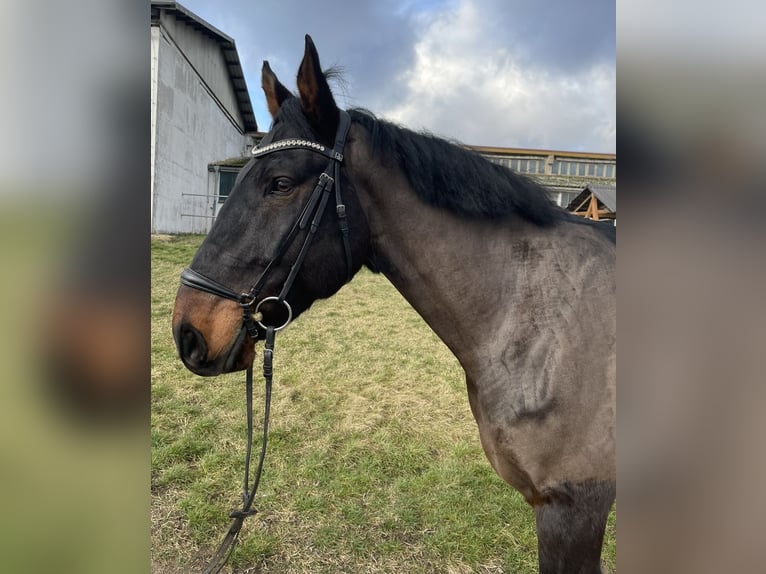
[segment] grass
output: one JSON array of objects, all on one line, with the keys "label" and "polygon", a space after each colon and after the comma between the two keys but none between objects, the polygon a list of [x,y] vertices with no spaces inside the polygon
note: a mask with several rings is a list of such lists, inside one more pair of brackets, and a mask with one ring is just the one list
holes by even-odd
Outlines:
[{"label": "grass", "polygon": [[[537,571],[534,515],[521,496],[494,474],[484,456],[466,398],[463,373],[453,356],[385,279],[363,270],[332,299],[318,302],[277,338],[270,440],[263,478],[255,506],[260,511],[246,522],[227,571],[273,573],[403,572],[414,573],[529,573]],[[244,375],[239,373],[204,379],[186,371],[176,356],[169,325],[179,273],[191,259],[202,238],[197,235],[153,238],[152,347],[152,564],[155,572],[187,572],[202,565],[214,552],[228,525],[227,513],[239,505],[245,434]],[[604,557],[607,569],[614,572],[616,523],[613,511],[608,528]],[[256,414],[262,404],[263,390],[257,387],[254,399]]]}]

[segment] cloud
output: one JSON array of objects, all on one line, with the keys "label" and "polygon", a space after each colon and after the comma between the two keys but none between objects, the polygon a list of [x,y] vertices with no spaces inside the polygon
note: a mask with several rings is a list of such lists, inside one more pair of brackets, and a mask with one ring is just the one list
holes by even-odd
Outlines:
[{"label": "cloud", "polygon": [[309,2],[294,0],[265,0],[257,2],[234,0],[212,4],[204,0],[191,0],[183,4],[235,39],[260,128],[266,129],[270,121],[260,88],[261,61],[267,60],[279,78],[289,89],[294,90],[296,73],[303,54],[305,34],[310,34],[317,46],[323,67],[338,66],[343,69],[345,86],[336,86],[336,98],[343,107],[365,106],[372,109],[380,106],[382,102],[395,97],[397,86],[391,80],[401,68],[411,66],[417,31],[411,18],[414,9],[403,3],[399,5],[383,2],[349,2],[345,0],[326,0],[322,2]]},{"label": "cloud", "polygon": [[303,51],[303,35],[310,32],[318,48],[323,66],[339,65],[344,71],[345,85],[336,86],[336,100],[343,107],[363,107],[402,124],[473,144],[599,151],[615,151],[615,10],[613,0],[585,0],[575,3],[565,0],[530,2],[523,0],[401,0],[397,2],[350,2],[339,0],[311,3],[283,0],[209,2],[189,0],[184,5],[236,39],[260,129],[266,129],[270,121],[260,89],[260,63],[266,58],[285,85],[294,89],[294,79]]},{"label": "cloud", "polygon": [[416,129],[422,128],[472,144],[597,151],[614,151],[616,127],[614,98],[616,81],[613,61],[598,57],[571,67],[576,71],[568,72],[559,65],[548,66],[541,62],[529,63],[529,50],[518,50],[518,44],[504,42],[488,32],[493,26],[486,24],[487,5],[465,0],[452,9],[423,22],[423,33],[414,48],[415,58],[413,66],[402,74],[406,88],[402,98],[379,111],[383,116]]}]

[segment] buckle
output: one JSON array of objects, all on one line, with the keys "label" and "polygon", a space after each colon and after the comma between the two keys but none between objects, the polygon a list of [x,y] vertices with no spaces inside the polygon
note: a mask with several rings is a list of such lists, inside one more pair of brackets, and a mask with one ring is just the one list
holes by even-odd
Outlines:
[{"label": "buckle", "polygon": [[239,296],[237,301],[241,307],[246,308],[251,307],[255,301],[255,296],[251,293],[246,293],[242,292]]}]

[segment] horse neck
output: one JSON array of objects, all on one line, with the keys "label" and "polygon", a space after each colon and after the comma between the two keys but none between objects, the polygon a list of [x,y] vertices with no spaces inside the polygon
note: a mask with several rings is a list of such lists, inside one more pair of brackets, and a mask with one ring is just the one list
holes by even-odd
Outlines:
[{"label": "horse neck", "polygon": [[539,236],[540,230],[518,218],[501,222],[464,218],[425,203],[413,191],[404,173],[395,166],[383,165],[370,157],[353,154],[350,163],[351,175],[370,228],[371,247],[377,265],[381,271],[453,352],[467,370],[471,362],[478,360],[475,349],[497,321],[499,294],[513,291],[516,277],[508,272],[509,245]]}]

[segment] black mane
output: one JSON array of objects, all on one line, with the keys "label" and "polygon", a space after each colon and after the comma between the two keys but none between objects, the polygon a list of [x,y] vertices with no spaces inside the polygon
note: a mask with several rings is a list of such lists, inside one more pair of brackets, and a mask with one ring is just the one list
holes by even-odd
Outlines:
[{"label": "black mane", "polygon": [[[418,133],[377,118],[371,112],[361,109],[349,109],[352,121],[361,125],[369,132],[373,151],[385,162],[399,166],[405,173],[416,194],[427,203],[465,217],[499,219],[516,214],[537,225],[550,226],[567,217],[567,212],[555,205],[542,185],[525,176],[493,163],[477,153],[428,133]],[[298,98],[288,98],[279,109],[278,120],[299,127],[300,137],[315,138],[312,128],[303,114]]]},{"label": "black mane", "polygon": [[477,153],[428,133],[417,133],[389,122],[378,119],[367,110],[353,109],[348,111],[353,121],[362,125],[369,133],[374,151],[382,156],[383,161],[393,162],[403,170],[417,195],[427,203],[466,217],[498,219],[514,214],[541,226],[549,226],[564,218],[566,213],[553,203],[544,187],[531,179],[491,162]]}]

